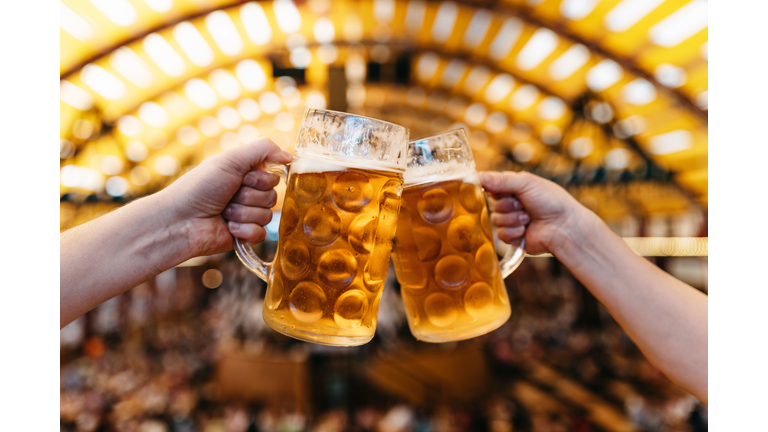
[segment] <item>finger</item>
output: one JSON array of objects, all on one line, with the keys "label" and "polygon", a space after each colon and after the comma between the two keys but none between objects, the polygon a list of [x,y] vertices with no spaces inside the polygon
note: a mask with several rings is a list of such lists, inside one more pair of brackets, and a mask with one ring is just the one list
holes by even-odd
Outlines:
[{"label": "finger", "polygon": [[523,192],[530,188],[530,184],[533,176],[525,172],[516,173],[514,172],[481,172],[480,175],[482,185],[486,190],[492,194],[496,193],[509,194],[518,194]]},{"label": "finger", "polygon": [[233,236],[247,241],[251,244],[255,244],[265,240],[266,238],[266,230],[261,226],[251,223],[240,223],[232,221],[228,221],[227,226],[229,231]]},{"label": "finger", "polygon": [[499,239],[504,242],[508,244],[512,243],[516,240],[524,236],[525,232],[525,226],[518,226],[516,227],[506,227],[498,228],[496,232]]},{"label": "finger", "polygon": [[234,203],[229,203],[222,213],[223,217],[228,220],[243,223],[255,223],[263,226],[268,224],[272,218],[272,212],[270,209],[261,207],[250,207]]},{"label": "finger", "polygon": [[241,187],[231,200],[232,202],[248,206],[270,208],[274,207],[277,201],[277,193],[274,189],[266,190],[260,190],[247,187]]},{"label": "finger", "polygon": [[520,211],[514,211],[516,212],[502,213],[495,212],[491,214],[490,220],[492,224],[498,227],[512,227],[525,226],[531,220],[529,215],[527,213]]},{"label": "finger", "polygon": [[258,190],[267,191],[273,189],[279,182],[280,178],[276,175],[260,170],[252,170],[245,175],[243,181],[244,185]]},{"label": "finger", "polygon": [[510,212],[524,209],[522,204],[517,198],[510,196],[503,196],[496,198],[492,197],[489,201],[489,206],[491,211],[495,212],[506,213]]},{"label": "finger", "polygon": [[233,164],[238,167],[238,169],[243,175],[248,172],[255,169],[264,162],[270,162],[287,163],[291,161],[293,155],[289,152],[283,150],[268,138],[261,138],[240,146],[236,146],[224,151],[221,155],[226,158]]}]

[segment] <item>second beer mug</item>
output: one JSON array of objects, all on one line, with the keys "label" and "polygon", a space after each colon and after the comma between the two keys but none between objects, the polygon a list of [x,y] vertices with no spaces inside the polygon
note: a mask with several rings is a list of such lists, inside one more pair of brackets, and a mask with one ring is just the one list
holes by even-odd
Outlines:
[{"label": "second beer mug", "polygon": [[237,240],[236,251],[239,258],[248,268],[268,283],[263,312],[264,321],[276,331],[301,340],[333,346],[351,346],[365,344],[373,338],[376,326],[378,306],[388,268],[400,204],[409,132],[406,128],[382,121],[336,112],[310,109],[305,113],[295,148],[296,155],[289,167],[287,177],[283,166],[271,171],[282,176],[287,185],[280,221],[278,246],[275,261],[271,263],[262,262],[249,246]]},{"label": "second beer mug", "polygon": [[402,203],[393,252],[393,260],[411,331],[417,339],[428,342],[444,342],[462,340],[482,335],[497,328],[507,321],[511,314],[510,304],[503,280],[517,268],[525,255],[522,247],[512,247],[500,263],[494,245],[494,239],[484,196],[471,152],[463,128],[409,143],[408,158]]}]

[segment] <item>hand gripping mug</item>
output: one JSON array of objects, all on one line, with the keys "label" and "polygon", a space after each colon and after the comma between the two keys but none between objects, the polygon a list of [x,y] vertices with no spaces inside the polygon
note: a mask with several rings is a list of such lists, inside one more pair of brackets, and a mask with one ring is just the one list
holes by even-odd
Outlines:
[{"label": "hand gripping mug", "polygon": [[267,170],[281,176],[287,186],[281,214],[277,252],[273,262],[263,262],[244,241],[236,239],[235,250],[243,264],[268,283],[262,317],[271,328],[290,337],[314,343],[336,346],[357,346],[368,342],[374,337],[379,302],[388,268],[400,204],[409,134],[408,129],[387,122],[333,111],[309,109],[305,113],[295,148],[296,155],[289,166],[274,165]]},{"label": "hand gripping mug", "polygon": [[485,334],[499,327],[509,319],[511,312],[508,295],[503,280],[517,268],[524,257],[523,244],[519,247],[511,247],[505,257],[499,262],[485,199],[464,130],[458,129],[427,138],[410,142],[401,211],[399,216],[393,254],[393,260],[412,334],[419,340],[427,342],[447,342],[467,339]]}]

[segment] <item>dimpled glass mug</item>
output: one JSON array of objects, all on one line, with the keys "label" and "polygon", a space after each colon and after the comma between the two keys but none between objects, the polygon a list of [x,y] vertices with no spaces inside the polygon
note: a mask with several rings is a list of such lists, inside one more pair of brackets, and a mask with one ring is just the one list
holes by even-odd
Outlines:
[{"label": "dimpled glass mug", "polygon": [[336,346],[353,346],[365,344],[373,338],[376,329],[378,307],[389,264],[400,204],[409,133],[407,128],[382,121],[333,111],[309,109],[305,112],[295,148],[296,155],[289,166],[273,165],[267,169],[285,180],[287,186],[281,214],[277,251],[274,262],[263,262],[244,241],[236,239],[235,250],[243,264],[268,283],[262,317],[271,328],[290,337],[314,343]]},{"label": "dimpled glass mug", "polygon": [[410,142],[404,188],[393,253],[393,260],[412,334],[419,340],[427,342],[447,342],[467,339],[485,334],[499,327],[509,319],[511,312],[508,295],[503,280],[518,267],[525,255],[523,247],[511,247],[505,257],[499,262],[485,199],[464,130],[458,129],[427,138]]}]

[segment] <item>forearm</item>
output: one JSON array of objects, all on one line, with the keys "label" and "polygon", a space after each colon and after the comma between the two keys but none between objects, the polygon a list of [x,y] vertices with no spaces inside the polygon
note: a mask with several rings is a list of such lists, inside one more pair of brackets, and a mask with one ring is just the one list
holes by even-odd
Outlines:
[{"label": "forearm", "polygon": [[184,221],[173,219],[173,212],[159,193],[136,201],[92,221],[60,234],[60,323],[62,327],[99,304],[122,293],[127,290],[194,255],[190,247]]},{"label": "forearm", "polygon": [[573,226],[553,253],[595,296],[607,309],[652,363],[679,385],[706,402],[707,398],[707,329],[708,323],[707,296],[671,276],[637,255],[597,217],[591,215],[582,218]]}]

